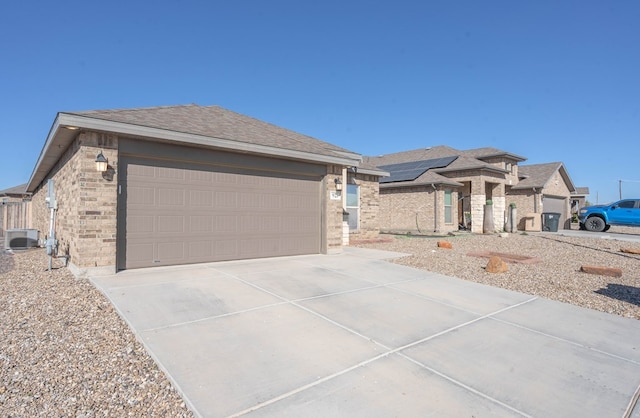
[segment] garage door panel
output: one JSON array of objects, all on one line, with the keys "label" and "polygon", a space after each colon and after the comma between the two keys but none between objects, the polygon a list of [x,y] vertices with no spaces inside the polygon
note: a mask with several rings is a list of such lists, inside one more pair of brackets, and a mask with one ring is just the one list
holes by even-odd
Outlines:
[{"label": "garage door panel", "polygon": [[264,216],[259,221],[259,231],[262,233],[273,234],[277,234],[278,232],[282,232],[281,219],[280,217],[272,216]]},{"label": "garage door panel", "polygon": [[[126,252],[124,266],[128,268],[301,254],[320,253],[321,197],[320,178],[280,173],[260,173],[238,168],[207,167],[167,161],[153,163],[136,158],[128,160],[125,156],[127,197],[126,204]],[[149,164],[162,164],[167,166],[153,167]]]},{"label": "garage door panel", "polygon": [[127,264],[131,267],[138,267],[149,266],[149,260],[155,259],[154,252],[155,247],[153,243],[128,243],[127,248],[130,252],[128,252]]},{"label": "garage door panel", "polygon": [[175,182],[181,184],[184,182],[186,174],[184,170],[179,168],[167,167],[156,167],[157,178],[161,179],[166,183],[170,183],[173,181],[178,180],[180,181]]},{"label": "garage door panel", "polygon": [[239,232],[238,224],[238,220],[237,216],[232,215],[222,216],[224,215],[215,216],[215,227],[212,232],[216,234],[235,233]]},{"label": "garage door panel", "polygon": [[288,234],[305,233],[311,234],[320,227],[318,220],[314,218],[306,216],[290,216],[281,226],[283,231]]},{"label": "garage door panel", "polygon": [[186,232],[185,229],[185,221],[184,216],[180,215],[161,215],[157,217],[158,223],[157,232],[162,233],[178,234],[182,235]]},{"label": "garage door panel", "polygon": [[213,233],[213,221],[212,217],[207,215],[201,216],[192,215],[189,220],[190,222],[189,228],[189,232],[193,234],[202,233]]},{"label": "garage door panel", "polygon": [[143,205],[145,206],[154,205],[156,197],[155,190],[153,187],[130,187],[129,190],[129,196],[127,204],[131,206],[136,205]]},{"label": "garage door panel", "polygon": [[142,165],[133,165],[128,167],[127,175],[129,179],[142,178],[156,178],[156,168],[152,166]]},{"label": "garage door panel", "polygon": [[158,200],[158,205],[175,206],[185,206],[185,191],[180,189],[171,189],[167,188],[157,190]]},{"label": "garage door panel", "polygon": [[136,216],[131,216],[129,223],[128,233],[134,235],[147,235],[151,234],[155,232],[155,217],[148,215],[140,215]]},{"label": "garage door panel", "polygon": [[213,173],[206,171],[196,171],[194,170],[187,173],[189,177],[189,182],[194,185],[201,184],[205,186],[209,184],[213,181]]},{"label": "garage door panel", "polygon": [[188,252],[193,259],[200,260],[207,260],[211,258],[214,254],[213,249],[213,243],[209,240],[201,240],[197,241],[193,241],[188,243]]},{"label": "garage door panel", "polygon": [[213,182],[222,186],[226,185],[233,186],[238,184],[238,178],[235,174],[231,173],[220,172],[212,173],[212,180]]},{"label": "garage door panel", "polygon": [[190,190],[188,197],[188,204],[191,206],[198,206],[212,208],[213,206],[213,192],[209,190]]},{"label": "garage door panel", "polygon": [[237,200],[238,195],[236,191],[232,192],[216,191],[214,194],[214,202],[216,209],[220,210],[224,208],[237,208],[238,205]]},{"label": "garage door panel", "polygon": [[185,247],[186,243],[181,240],[180,241],[160,242],[157,244],[157,248],[156,259],[158,261],[156,264],[166,265],[175,262],[181,263],[186,257],[186,251]]},{"label": "garage door panel", "polygon": [[214,249],[215,251],[214,256],[221,259],[231,260],[239,258],[238,243],[235,238],[224,241],[220,241],[214,242]]}]

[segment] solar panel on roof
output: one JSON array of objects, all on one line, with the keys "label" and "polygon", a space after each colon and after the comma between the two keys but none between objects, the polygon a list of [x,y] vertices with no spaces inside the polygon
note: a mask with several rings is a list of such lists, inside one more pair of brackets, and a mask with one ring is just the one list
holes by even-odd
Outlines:
[{"label": "solar panel on roof", "polygon": [[378,167],[390,173],[390,176],[381,178],[379,183],[387,183],[405,181],[413,181],[430,169],[441,168],[446,167],[458,158],[455,156],[451,157],[443,157],[434,159],[408,162],[380,166]]}]

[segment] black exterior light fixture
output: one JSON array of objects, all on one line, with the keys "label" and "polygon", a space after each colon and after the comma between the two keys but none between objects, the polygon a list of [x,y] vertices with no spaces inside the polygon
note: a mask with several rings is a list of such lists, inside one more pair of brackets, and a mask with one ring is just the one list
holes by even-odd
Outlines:
[{"label": "black exterior light fixture", "polygon": [[96,157],[95,161],[96,165],[96,170],[97,172],[101,172],[103,173],[107,171],[108,167],[108,161],[106,157],[101,153],[103,152],[99,152]]},{"label": "black exterior light fixture", "polygon": [[336,191],[341,191],[342,189],[342,183],[341,179],[337,178],[333,181],[335,182]]}]

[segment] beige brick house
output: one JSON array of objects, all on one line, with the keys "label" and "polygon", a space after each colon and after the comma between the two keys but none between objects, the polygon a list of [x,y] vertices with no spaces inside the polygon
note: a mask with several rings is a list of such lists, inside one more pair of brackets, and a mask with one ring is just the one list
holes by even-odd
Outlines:
[{"label": "beige brick house", "polygon": [[450,232],[465,227],[476,233],[483,233],[485,204],[490,199],[493,207],[493,222],[495,230],[504,230],[509,204],[516,204],[519,229],[524,229],[524,219],[530,212],[540,216],[544,211],[562,213],[561,224],[567,228],[570,217],[570,196],[576,190],[562,163],[531,165],[518,165],[527,158],[491,147],[466,150],[459,150],[443,145],[373,157],[365,157],[365,161],[389,172],[390,176],[380,178],[379,229],[383,232],[415,233]]},{"label": "beige brick house", "polygon": [[380,190],[380,230],[387,232],[407,232],[416,233],[457,231],[460,225],[464,225],[474,232],[482,232],[484,207],[487,200],[493,201],[494,225],[503,225],[503,214],[506,208],[505,187],[518,181],[518,164],[526,158],[493,148],[484,148],[462,151],[444,145],[438,146],[373,157],[364,158],[366,162],[390,172],[390,176],[381,179]]},{"label": "beige brick house", "polygon": [[[46,200],[52,188],[54,193],[58,254],[68,256],[72,268],[78,275],[88,268],[100,268],[106,272],[131,268],[288,255],[323,253],[339,250],[345,241],[344,228],[349,221],[351,233],[374,238],[378,232],[378,180],[384,171],[363,163],[360,155],[334,145],[215,106],[188,105],[150,108],[58,113],[27,185],[27,191],[33,193],[33,226],[45,234],[49,231],[50,209]],[[106,169],[98,172],[97,161],[106,161]]]},{"label": "beige brick house", "polygon": [[519,213],[518,220],[518,229],[525,229],[524,217],[528,213],[560,213],[559,229],[570,229],[572,200],[577,191],[563,163],[558,162],[527,165],[519,166],[519,182],[506,188],[506,192],[508,196],[509,203],[515,203]]}]

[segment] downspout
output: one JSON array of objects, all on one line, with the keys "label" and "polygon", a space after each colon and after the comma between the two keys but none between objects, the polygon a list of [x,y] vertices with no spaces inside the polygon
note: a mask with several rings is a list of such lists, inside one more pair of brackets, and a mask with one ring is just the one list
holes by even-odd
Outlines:
[{"label": "downspout", "polygon": [[437,189],[436,185],[432,183],[433,184],[431,184],[434,190],[434,232],[439,232],[438,221],[438,204]]},{"label": "downspout", "polygon": [[537,192],[535,187],[533,187],[534,199],[534,213],[538,213],[538,203]]}]

